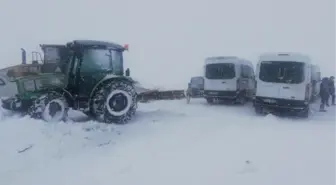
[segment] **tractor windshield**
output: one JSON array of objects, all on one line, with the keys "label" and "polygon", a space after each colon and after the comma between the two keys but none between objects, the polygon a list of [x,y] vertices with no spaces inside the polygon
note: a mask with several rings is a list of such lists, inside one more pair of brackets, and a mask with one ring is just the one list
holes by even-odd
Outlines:
[{"label": "tractor windshield", "polygon": [[117,75],[121,75],[123,72],[123,56],[122,51],[118,51],[109,49],[91,48],[86,50],[85,50],[83,54],[83,61],[81,69],[82,72],[93,72],[106,71],[110,71]]}]

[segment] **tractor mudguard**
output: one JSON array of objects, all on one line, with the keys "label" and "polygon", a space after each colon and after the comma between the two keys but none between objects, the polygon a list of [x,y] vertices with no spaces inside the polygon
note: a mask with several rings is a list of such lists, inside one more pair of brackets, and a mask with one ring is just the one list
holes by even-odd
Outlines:
[{"label": "tractor mudguard", "polygon": [[90,105],[92,97],[94,94],[94,93],[99,86],[105,82],[116,79],[121,80],[130,81],[128,82],[135,83],[135,82],[132,78],[123,76],[119,76],[111,74],[109,74],[107,75],[96,84],[90,93],[89,100],[89,105]]}]

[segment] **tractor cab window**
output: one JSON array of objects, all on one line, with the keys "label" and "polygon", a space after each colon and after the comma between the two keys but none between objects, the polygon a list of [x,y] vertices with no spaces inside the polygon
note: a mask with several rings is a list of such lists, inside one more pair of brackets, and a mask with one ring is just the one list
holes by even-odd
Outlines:
[{"label": "tractor cab window", "polygon": [[23,82],[23,86],[26,91],[35,91],[36,89],[34,80],[26,80]]},{"label": "tractor cab window", "polygon": [[93,72],[106,71],[110,71],[117,75],[122,74],[123,70],[123,61],[122,52],[108,49],[101,49],[91,48],[93,49],[88,49],[83,52],[83,60],[81,68],[81,72]]}]

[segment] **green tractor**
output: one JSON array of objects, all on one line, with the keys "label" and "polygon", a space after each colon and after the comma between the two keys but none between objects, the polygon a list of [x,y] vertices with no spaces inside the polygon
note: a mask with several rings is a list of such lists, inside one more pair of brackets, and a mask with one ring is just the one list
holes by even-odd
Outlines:
[{"label": "green tractor", "polygon": [[[135,87],[135,81],[131,78],[129,69],[126,70],[124,75],[123,52],[129,48],[114,43],[108,42],[88,40],[75,40],[63,46],[58,45],[56,46],[49,45],[49,51],[46,45],[41,46],[45,56],[52,58],[51,52],[58,48],[62,48],[62,60],[58,62],[44,62],[42,73],[15,78],[11,83],[16,85],[17,91],[16,95],[2,100],[2,107],[6,109],[15,111],[30,115],[33,118],[42,119],[48,122],[53,122],[66,121],[69,108],[81,111],[90,117],[102,122],[123,124],[128,122],[135,114],[137,107],[137,93]],[[61,68],[57,73],[52,71],[57,68]]]}]

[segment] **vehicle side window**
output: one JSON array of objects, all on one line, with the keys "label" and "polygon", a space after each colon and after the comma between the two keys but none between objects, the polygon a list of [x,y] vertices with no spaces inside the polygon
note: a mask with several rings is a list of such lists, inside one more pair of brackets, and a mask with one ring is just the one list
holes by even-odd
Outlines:
[{"label": "vehicle side window", "polygon": [[241,76],[244,78],[248,78],[249,76],[248,69],[246,65],[242,65],[241,68]]},{"label": "vehicle side window", "polygon": [[255,76],[253,68],[249,66],[249,70],[250,70],[251,77],[254,77]]},{"label": "vehicle side window", "polygon": [[241,73],[243,78],[252,78],[254,76],[254,72],[252,68],[251,67],[246,65],[242,65],[242,66],[241,70],[242,69]]},{"label": "vehicle side window", "polygon": [[321,72],[318,72],[317,75],[317,80],[320,81],[321,81]]},{"label": "vehicle side window", "polygon": [[28,81],[24,81],[23,84],[25,90],[28,91],[34,91],[35,89],[35,84],[34,80],[26,80]]},{"label": "vehicle side window", "polygon": [[246,78],[246,72],[245,67],[243,64],[241,67],[241,77]]},{"label": "vehicle side window", "polygon": [[0,86],[4,86],[6,84],[3,79],[0,78]]}]

